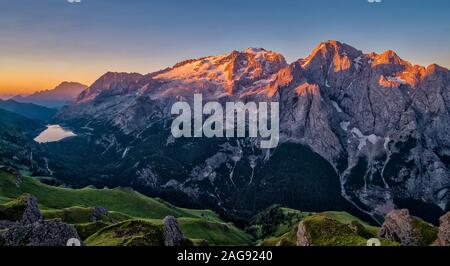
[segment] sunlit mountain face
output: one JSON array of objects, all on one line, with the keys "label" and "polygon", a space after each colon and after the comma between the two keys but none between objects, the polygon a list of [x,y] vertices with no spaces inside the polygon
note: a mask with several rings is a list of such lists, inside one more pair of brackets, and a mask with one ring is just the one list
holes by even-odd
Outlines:
[{"label": "sunlit mountain face", "polygon": [[[288,64],[281,54],[259,48],[252,48],[218,56],[209,56],[182,62],[161,71],[144,75],[133,73],[106,73],[79,95],[74,103],[61,109],[54,121],[70,126],[78,136],[65,141],[47,144],[51,158],[49,165],[53,172],[67,182],[80,186],[90,184],[114,186],[130,186],[149,195],[158,196],[188,207],[205,207],[245,216],[276,203],[303,210],[318,211],[333,209],[345,210],[381,222],[385,214],[396,207],[407,207],[416,215],[434,222],[447,209],[449,201],[448,150],[447,143],[449,70],[436,65],[425,67],[411,64],[390,50],[380,54],[363,52],[349,45],[336,41],[327,41],[318,45],[309,56]],[[181,99],[191,103],[194,93],[202,93],[204,101],[275,101],[280,103],[280,121],[281,143],[276,149],[261,150],[252,138],[174,139],[169,129],[173,118],[170,112],[172,104]]]}]

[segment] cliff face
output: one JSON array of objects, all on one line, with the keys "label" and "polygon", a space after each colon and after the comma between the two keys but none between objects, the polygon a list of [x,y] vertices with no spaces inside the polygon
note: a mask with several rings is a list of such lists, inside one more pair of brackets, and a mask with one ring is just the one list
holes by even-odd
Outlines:
[{"label": "cliff face", "polygon": [[[102,154],[98,160],[108,157],[129,179],[116,181],[120,178],[111,172],[104,175],[117,183],[129,183],[148,192],[174,191],[195,200],[225,209],[239,208],[252,209],[266,207],[272,203],[284,203],[290,205],[305,204],[315,210],[314,198],[326,207],[334,199],[341,206],[340,199],[344,198],[355,207],[379,220],[395,206],[412,207],[414,214],[433,220],[449,208],[450,116],[450,71],[436,65],[425,67],[414,65],[403,60],[393,51],[366,54],[348,45],[335,41],[329,41],[320,44],[308,57],[288,65],[280,54],[262,49],[249,49],[227,55],[207,57],[183,62],[162,71],[145,75],[121,73],[107,73],[80,95],[76,103],[61,110],[58,116],[60,120],[80,129],[90,127],[88,144],[94,144]],[[202,93],[204,101],[278,101],[280,105],[280,119],[281,143],[277,149],[268,151],[257,149],[257,142],[251,139],[189,140],[172,138],[170,134],[170,108],[175,101],[184,100],[191,102],[194,93]],[[317,181],[317,191],[311,193],[307,187]],[[191,158],[181,158],[180,152],[185,154]],[[337,196],[325,196],[336,191]],[[241,203],[242,198],[251,203]]]}]

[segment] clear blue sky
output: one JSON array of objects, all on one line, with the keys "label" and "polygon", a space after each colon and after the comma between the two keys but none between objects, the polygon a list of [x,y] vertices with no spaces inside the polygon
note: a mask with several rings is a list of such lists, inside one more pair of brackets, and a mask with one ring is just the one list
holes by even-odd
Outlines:
[{"label": "clear blue sky", "polygon": [[425,65],[436,63],[450,68],[450,0],[384,0],[380,3],[370,3],[366,0],[280,0],[276,1],[252,0],[164,0],[84,0],[80,3],[70,3],[66,0],[0,0],[0,93],[6,93],[10,90],[19,91],[43,89],[61,80],[71,80],[89,83],[107,70],[148,73],[165,67],[185,59],[223,53],[248,47],[262,47],[283,53],[289,62],[308,55],[315,46],[323,40],[334,39],[350,44],[366,52],[372,51],[379,52],[388,49],[396,50],[400,56],[412,62]]}]

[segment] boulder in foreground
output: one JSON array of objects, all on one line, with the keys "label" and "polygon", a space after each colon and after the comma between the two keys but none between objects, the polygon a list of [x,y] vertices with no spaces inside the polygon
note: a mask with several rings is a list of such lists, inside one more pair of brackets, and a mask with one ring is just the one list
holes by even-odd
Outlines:
[{"label": "boulder in foreground", "polygon": [[399,242],[405,246],[426,246],[432,244],[436,240],[438,231],[434,226],[418,218],[411,216],[407,209],[402,209],[400,210],[394,210],[385,216],[385,220],[379,233],[379,237],[393,241]]}]

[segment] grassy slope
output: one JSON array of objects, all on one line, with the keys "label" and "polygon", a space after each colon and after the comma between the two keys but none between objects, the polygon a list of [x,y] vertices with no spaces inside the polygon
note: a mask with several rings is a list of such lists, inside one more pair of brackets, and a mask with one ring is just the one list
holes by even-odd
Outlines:
[{"label": "grassy slope", "polygon": [[[73,207],[61,209],[47,209],[41,211],[45,218],[46,219],[52,219],[59,218],[68,223],[75,224],[90,222],[90,220],[92,213],[92,208],[88,208],[77,206],[73,206]],[[110,211],[110,217],[116,221],[122,221],[134,218],[123,213],[114,211]],[[103,221],[108,221],[107,217],[104,217]]]},{"label": "grassy slope", "polygon": [[430,245],[437,239],[438,231],[439,229],[432,225],[416,217],[412,217],[412,225],[416,230],[420,236],[422,244],[423,245]]},{"label": "grassy slope", "polygon": [[[34,178],[24,177],[20,187],[16,186],[14,176],[0,169],[0,203],[12,200],[25,192],[36,196],[43,214],[47,219],[56,218],[61,218],[70,223],[75,224],[77,229],[81,232],[83,238],[87,238],[107,224],[90,222],[91,207],[96,206],[105,207],[116,221],[123,221],[131,219],[141,219],[156,225],[162,225],[162,218],[168,215],[172,215],[178,218],[181,227],[184,234],[195,242],[199,240],[206,240],[212,245],[247,245],[252,243],[251,237],[231,224],[223,222],[215,212],[208,210],[194,210],[176,207],[162,200],[147,197],[130,189],[119,188],[115,189],[97,189],[89,187],[82,189],[72,189],[49,186]],[[97,235],[101,240],[91,238],[88,243],[94,244],[99,243],[108,243],[108,235]],[[116,243],[112,240],[111,244]]]},{"label": "grassy slope", "polygon": [[237,228],[233,225],[228,223],[220,223],[218,222],[201,220],[189,218],[180,218],[179,221],[182,230],[189,239],[195,240],[193,241],[203,239],[208,240],[209,243],[213,245],[247,245],[252,243],[252,238],[247,234]]},{"label": "grassy slope", "polygon": [[338,222],[338,221],[323,215],[317,215],[310,217],[306,218],[303,222],[306,229],[308,233],[309,237],[313,242],[313,245],[320,246],[365,246],[367,240],[360,236],[353,233],[350,228],[343,223]]},{"label": "grassy slope", "polygon": [[10,199],[5,197],[0,196],[0,204],[5,203],[9,201],[10,201]]},{"label": "grassy slope", "polygon": [[0,205],[0,220],[16,221],[21,219],[24,212],[27,206],[26,202],[26,198],[24,194],[23,196],[19,197],[18,198]]},{"label": "grassy slope", "polygon": [[[182,231],[186,237],[190,239],[195,243],[201,242],[201,240],[207,240],[210,245],[250,245],[253,241],[250,235],[249,235],[237,228],[232,224],[223,222],[194,218],[182,217],[178,219]],[[140,220],[157,225],[162,225],[162,219],[142,219]]]},{"label": "grassy slope", "polygon": [[272,205],[254,216],[250,222],[250,226],[246,230],[252,234],[255,238],[260,239],[268,238],[279,237],[283,235],[290,230],[295,225],[300,221],[312,213],[304,212],[297,210],[280,206],[281,205]]},{"label": "grassy slope", "polygon": [[[295,245],[296,241],[296,229],[297,225],[301,220],[306,219],[314,218],[315,216],[326,217],[330,218],[342,224],[348,224],[355,222],[361,225],[363,229],[373,236],[377,235],[380,229],[379,227],[372,226],[352,215],[348,213],[344,212],[330,211],[318,213],[307,213],[292,209],[281,207],[282,212],[288,217],[291,215],[288,221],[277,224],[272,234],[263,239],[258,242],[259,245],[268,246],[273,246],[278,244],[285,245]],[[355,240],[352,244],[366,244],[362,240],[363,238],[356,237],[353,239],[345,239],[349,242],[353,242],[349,240]],[[345,242],[343,239],[338,239],[335,244],[340,241]]]},{"label": "grassy slope", "polygon": [[293,226],[290,230],[279,236],[271,236],[264,239],[258,242],[257,244],[261,246],[278,246],[276,245],[285,246],[296,246],[297,240],[297,227]]},{"label": "grassy slope", "polygon": [[373,226],[370,225],[358,218],[348,213],[344,212],[329,211],[327,212],[322,212],[321,214],[325,216],[336,220],[342,223],[347,224],[348,224],[355,221],[359,223],[364,226],[364,228],[370,232],[375,235],[377,235],[380,229],[379,227]]},{"label": "grassy slope", "polygon": [[284,223],[277,225],[276,229],[274,233],[275,236],[280,236],[288,232],[292,229],[292,225],[297,223],[297,221],[305,218],[313,214],[309,212],[304,212],[297,210],[283,207],[281,209],[284,215],[288,216],[287,217],[291,216],[290,220]]},{"label": "grassy slope", "polygon": [[[303,220],[306,227],[310,235],[309,236],[313,241],[313,245],[320,246],[365,246],[367,239],[375,237],[380,228],[368,225],[357,218],[345,212],[324,212],[305,217]],[[295,226],[280,236],[271,236],[259,242],[258,244],[264,246],[273,246],[277,245],[286,246],[291,246],[296,245],[297,237],[297,226]],[[361,228],[357,235],[346,225],[351,223],[358,224]],[[400,244],[390,241],[385,240],[381,240],[383,246],[396,246]]]},{"label": "grassy slope", "polygon": [[133,217],[144,218],[162,219],[167,215],[172,215],[176,217],[185,217],[198,218],[207,217],[212,220],[218,220],[217,216],[214,212],[207,210],[193,210],[178,208],[162,201],[147,197],[128,188],[102,189],[97,189],[89,187],[81,189],[72,189],[50,186],[42,183],[35,179],[25,176],[19,188],[15,184],[15,177],[10,174],[0,170],[0,197],[12,199],[17,197],[24,193],[29,193],[37,197],[39,201],[40,208],[44,209],[58,209],[74,207],[74,206],[85,207],[101,206],[106,208],[110,211],[116,211]]},{"label": "grassy slope", "polygon": [[[89,246],[127,246],[131,245],[158,246],[164,246],[164,237],[163,228],[161,225],[143,220],[129,220],[123,222],[105,227],[100,230],[86,239],[85,244]],[[132,229],[133,234],[129,234]]]}]

